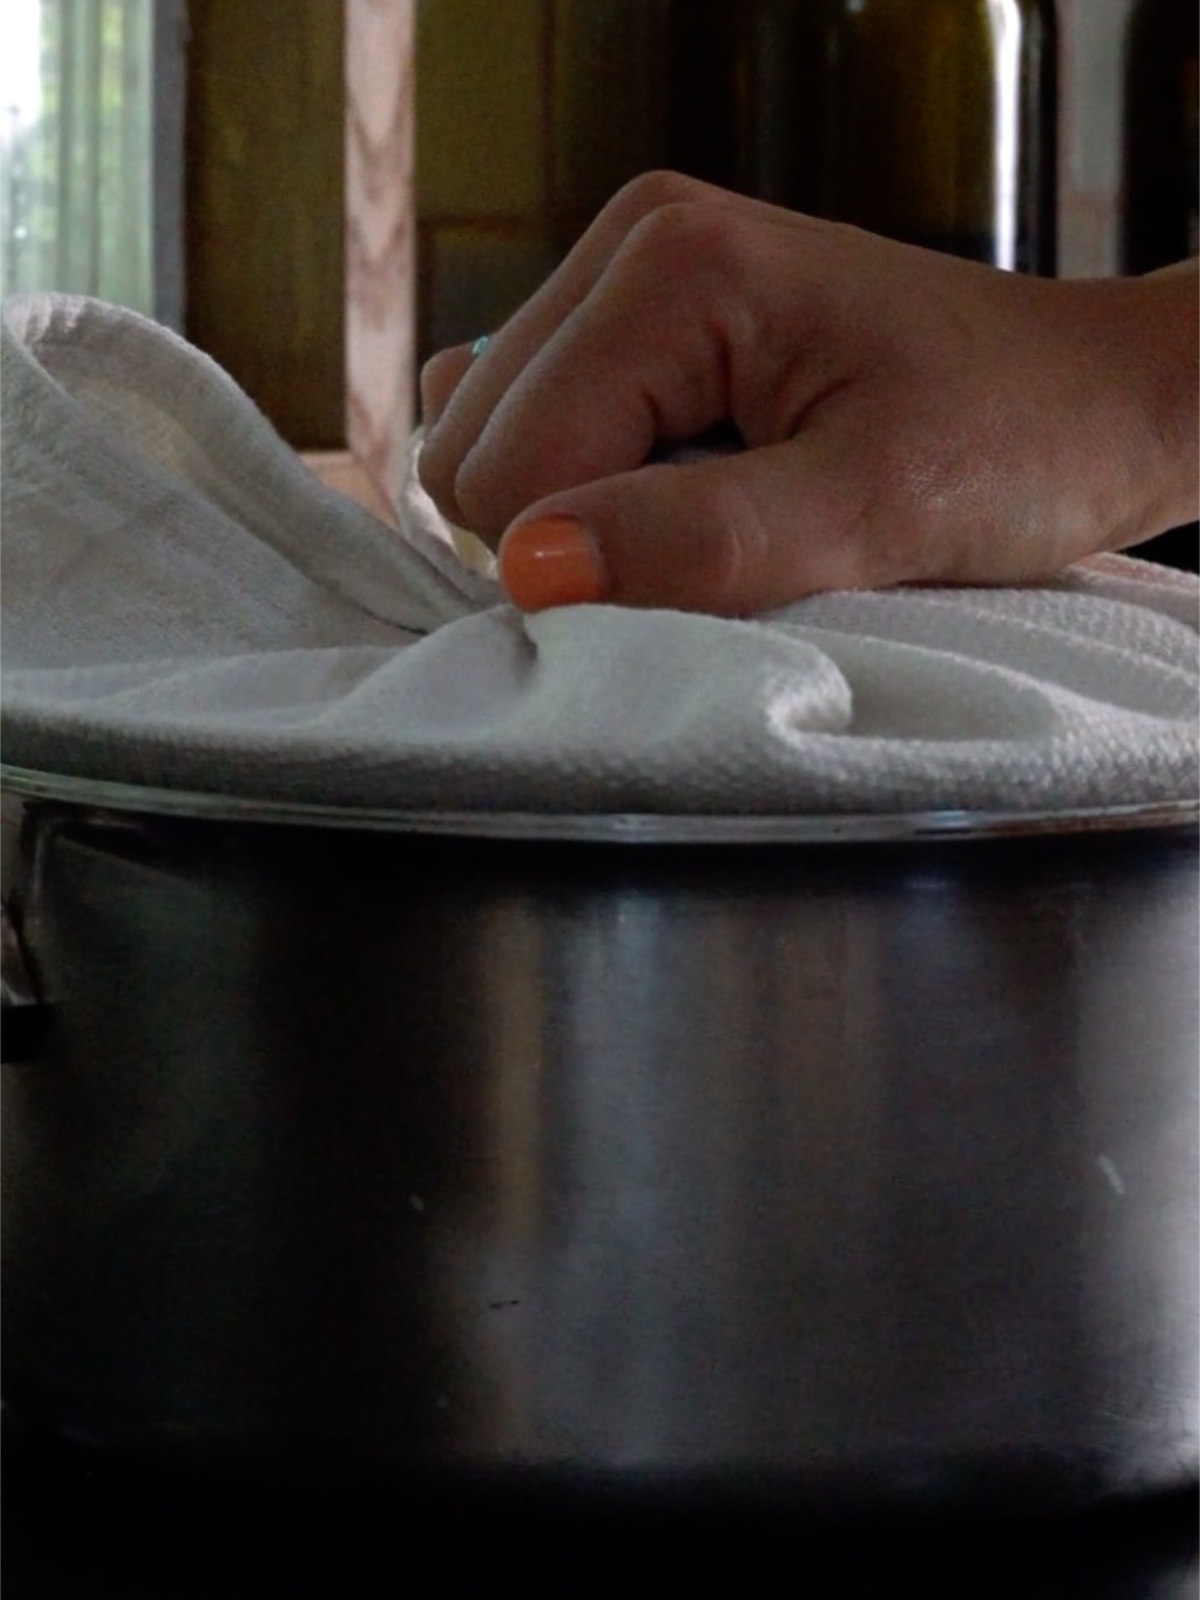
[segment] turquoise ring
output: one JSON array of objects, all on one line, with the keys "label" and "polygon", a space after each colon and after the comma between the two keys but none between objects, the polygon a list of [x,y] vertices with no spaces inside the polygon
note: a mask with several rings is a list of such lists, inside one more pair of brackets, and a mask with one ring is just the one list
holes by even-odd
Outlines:
[{"label": "turquoise ring", "polygon": [[492,336],[485,334],[476,338],[470,346],[469,351],[472,360],[476,359],[484,353],[490,342]]}]

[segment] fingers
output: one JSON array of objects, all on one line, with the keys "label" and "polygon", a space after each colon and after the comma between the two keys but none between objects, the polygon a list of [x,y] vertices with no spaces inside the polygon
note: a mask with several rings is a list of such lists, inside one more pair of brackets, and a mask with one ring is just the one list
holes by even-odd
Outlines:
[{"label": "fingers", "polygon": [[534,505],[502,539],[499,557],[500,576],[513,602],[528,612],[555,605],[598,601],[735,615],[752,614],[822,590],[892,584],[908,576],[897,563],[895,541],[872,541],[867,504],[834,459],[826,460],[820,431],[799,440],[686,465],[652,465],[577,487]]},{"label": "fingers", "polygon": [[[730,298],[729,252],[691,248],[714,227],[704,209],[686,204],[659,210],[632,232],[601,280],[527,366],[519,381],[502,397],[457,469],[454,495],[468,525],[492,543],[519,512],[550,493],[640,466],[658,440],[686,440],[729,414],[728,384],[732,346],[724,325]],[[686,296],[677,290],[680,262],[694,262]]]},{"label": "fingers", "polygon": [[[1194,417],[1194,366],[1187,376],[1191,399],[1161,378],[1175,369],[1159,326],[1175,334],[1152,282],[1069,285],[1014,276],[663,176],[629,187],[602,216],[535,299],[498,332],[479,361],[462,348],[437,358],[424,376],[434,423],[421,474],[446,516],[500,543],[500,575],[515,603],[526,609],[599,600],[742,615],[823,590],[910,582],[1031,582],[1094,549],[1128,544],[1169,513],[1155,502],[1134,457],[1191,460],[1166,413]],[[730,419],[749,448],[687,465],[654,463],[655,447]],[[1139,342],[1157,374],[1146,393],[1126,381]],[[1117,300],[1138,332],[1123,342]],[[1137,312],[1150,284],[1156,309]]]},{"label": "fingers", "polygon": [[445,516],[461,525],[468,521],[456,497],[455,484],[459,467],[478,439],[496,407],[578,305],[586,298],[632,230],[645,218],[666,205],[704,199],[716,207],[739,203],[735,196],[675,173],[648,173],[626,185],[602,211],[564,261],[532,298],[493,336],[483,357],[471,362],[466,345],[433,357],[422,375],[422,395],[429,432],[421,464],[422,481]]},{"label": "fingers", "polygon": [[[639,467],[661,441],[684,441],[729,418],[749,444],[776,442],[795,430],[812,399],[832,384],[837,345],[813,339],[812,355],[801,364],[794,359],[797,346],[821,320],[822,289],[798,292],[793,233],[757,216],[732,218],[726,207],[690,200],[659,207],[630,231],[589,293],[573,308],[487,415],[454,472],[453,497],[460,521],[493,545],[520,511],[551,493]],[[775,296],[790,277],[789,338],[771,337]],[[771,286],[765,298],[755,287]]]},{"label": "fingers", "polygon": [[420,392],[422,420],[427,430],[434,428],[458,385],[472,364],[471,346],[463,344],[439,352],[424,364],[420,376]]}]

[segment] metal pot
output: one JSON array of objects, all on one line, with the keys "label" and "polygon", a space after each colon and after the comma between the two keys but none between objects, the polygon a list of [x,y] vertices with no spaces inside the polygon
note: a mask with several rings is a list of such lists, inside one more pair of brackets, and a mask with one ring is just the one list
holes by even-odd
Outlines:
[{"label": "metal pot", "polygon": [[389,1482],[565,1489],[588,1503],[622,1495],[646,1505],[710,1496],[824,1514],[930,1506],[1048,1508],[1178,1486],[1196,1476],[1197,843],[1193,805],[1044,817],[681,818],[419,817],[272,807],[15,774],[19,831],[9,904],[49,1025],[5,1075],[4,1140],[7,1395],[61,1433],[150,1459],[277,1475],[359,1470]]}]

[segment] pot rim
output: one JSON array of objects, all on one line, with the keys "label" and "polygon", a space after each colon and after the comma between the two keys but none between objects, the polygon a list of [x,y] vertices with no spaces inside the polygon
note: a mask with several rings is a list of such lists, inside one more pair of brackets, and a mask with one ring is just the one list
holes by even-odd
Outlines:
[{"label": "pot rim", "polygon": [[318,827],[360,831],[520,841],[568,841],[633,844],[755,844],[865,842],[938,838],[983,838],[1110,833],[1144,829],[1195,829],[1200,821],[1200,798],[1154,803],[1044,811],[975,811],[951,808],[902,813],[793,814],[572,813],[398,810],[257,799],[204,791],[176,790],[41,772],[0,763],[0,785],[21,800],[61,802],[89,810],[188,820]]}]

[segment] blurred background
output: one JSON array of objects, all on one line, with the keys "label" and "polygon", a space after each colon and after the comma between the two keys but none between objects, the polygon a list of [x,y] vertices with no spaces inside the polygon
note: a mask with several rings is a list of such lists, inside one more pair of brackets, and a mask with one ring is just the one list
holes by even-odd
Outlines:
[{"label": "blurred background", "polygon": [[[1073,276],[1143,270],[1196,251],[1197,7],[1190,0],[731,0],[123,0],[5,0],[0,12],[0,263],[4,292],[51,288],[90,293],[135,307],[178,329],[222,363],[325,476],[365,474],[390,491],[415,413],[415,372],[428,353],[497,326],[545,277],[609,196],[635,173],[664,164],[797,206],[1017,268]],[[1195,566],[1195,534],[1181,540],[1184,563]]]}]

